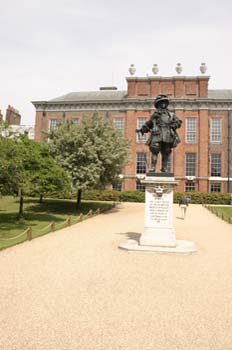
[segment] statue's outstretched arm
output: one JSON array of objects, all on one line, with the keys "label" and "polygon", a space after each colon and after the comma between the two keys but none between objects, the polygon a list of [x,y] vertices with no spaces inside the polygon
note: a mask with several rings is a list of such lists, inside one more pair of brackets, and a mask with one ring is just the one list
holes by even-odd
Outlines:
[{"label": "statue's outstretched arm", "polygon": [[149,120],[145,122],[143,126],[139,129],[136,129],[136,132],[139,133],[143,134],[149,132],[153,127],[153,123],[152,119],[149,119]]}]

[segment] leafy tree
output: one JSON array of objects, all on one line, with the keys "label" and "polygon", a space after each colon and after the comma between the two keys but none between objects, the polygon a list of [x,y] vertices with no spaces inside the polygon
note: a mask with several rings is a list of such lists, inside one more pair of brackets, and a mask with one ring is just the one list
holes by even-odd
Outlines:
[{"label": "leafy tree", "polygon": [[47,193],[58,192],[65,192],[71,190],[71,180],[69,176],[65,170],[58,166],[52,157],[51,157],[49,149],[47,145],[43,143],[37,143],[36,147],[38,148],[39,158],[40,156],[39,163],[39,168],[34,174],[32,178],[32,182],[34,186],[35,192],[39,193],[40,197],[40,203],[43,199],[43,195]]},{"label": "leafy tree", "polygon": [[29,194],[36,190],[40,194],[40,198],[42,201],[42,193],[49,191],[60,190],[66,188],[70,182],[67,175],[64,170],[59,167],[54,161],[50,155],[47,145],[38,143],[34,141],[29,140],[27,136],[22,136],[10,138],[7,138],[0,136],[0,186],[2,189],[3,193],[17,193],[20,199],[19,212],[19,217],[23,216],[23,205],[24,195]]},{"label": "leafy tree", "polygon": [[104,188],[106,184],[111,183],[114,178],[120,173],[122,168],[128,160],[129,152],[128,153],[129,143],[122,135],[119,131],[112,127],[110,123],[106,121],[98,114],[95,114],[91,117],[84,117],[80,125],[74,125],[71,121],[67,121],[59,125],[57,129],[52,130],[48,135],[49,139],[49,144],[52,154],[59,165],[63,168],[68,171],[72,179],[73,185],[77,190],[77,203],[80,204],[81,198],[81,191],[92,188]]}]

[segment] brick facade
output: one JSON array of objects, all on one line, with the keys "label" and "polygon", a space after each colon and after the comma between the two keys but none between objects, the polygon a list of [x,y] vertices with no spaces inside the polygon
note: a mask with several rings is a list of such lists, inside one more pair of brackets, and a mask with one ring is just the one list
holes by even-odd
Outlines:
[{"label": "brick facade", "polygon": [[6,120],[9,126],[10,125],[20,125],[21,121],[21,114],[20,116],[19,111],[10,105],[8,105],[8,107],[6,111]]},{"label": "brick facade", "polygon": [[[124,136],[131,140],[131,154],[130,161],[123,170],[123,176],[122,189],[135,191],[137,182],[141,176],[137,174],[136,167],[137,153],[145,153],[147,160],[147,169],[149,169],[151,161],[151,156],[148,148],[144,142],[140,142],[135,132],[137,125],[138,118],[148,119],[154,109],[153,102],[155,97],[162,92],[170,96],[170,107],[183,122],[182,126],[178,131],[182,142],[172,151],[171,166],[176,178],[179,182],[177,190],[183,191],[193,187],[195,191],[208,192],[216,188],[223,192],[232,192],[232,114],[230,110],[232,106],[232,90],[225,90],[225,97],[220,90],[208,90],[209,76],[188,77],[181,76],[171,77],[148,77],[144,78],[134,77],[127,78],[127,91],[118,91],[110,89],[102,90],[95,93],[71,93],[49,101],[37,101],[33,102],[36,109],[35,139],[39,141],[43,140],[42,131],[47,131],[52,124],[67,119],[81,119],[88,114],[92,114],[96,111],[106,118],[112,121],[116,118],[122,118],[124,122]],[[220,154],[221,166],[221,176],[211,176],[211,154]],[[186,176],[186,160],[189,154],[194,156],[195,172],[193,176]],[[193,143],[187,139],[187,125],[191,124],[188,119],[193,119],[196,126]],[[211,140],[213,118],[216,120],[215,141]]]}]

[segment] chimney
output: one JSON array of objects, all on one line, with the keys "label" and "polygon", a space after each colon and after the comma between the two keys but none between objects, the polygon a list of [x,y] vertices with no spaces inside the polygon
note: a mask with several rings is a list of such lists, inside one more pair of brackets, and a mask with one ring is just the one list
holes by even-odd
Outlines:
[{"label": "chimney", "polygon": [[20,116],[19,111],[10,105],[8,105],[8,107],[6,111],[6,120],[8,123],[8,125],[20,125],[21,121],[21,114]]}]

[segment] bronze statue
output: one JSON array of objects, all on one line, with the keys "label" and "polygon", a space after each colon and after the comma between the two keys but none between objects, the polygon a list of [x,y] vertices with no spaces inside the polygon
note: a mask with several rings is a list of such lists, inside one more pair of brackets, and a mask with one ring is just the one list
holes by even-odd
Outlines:
[{"label": "bronze statue", "polygon": [[167,168],[169,159],[173,148],[177,146],[180,141],[180,139],[176,131],[176,129],[181,127],[182,121],[172,112],[168,110],[169,99],[168,99],[167,95],[158,95],[154,102],[154,105],[156,109],[149,119],[140,129],[136,129],[136,132],[142,134],[150,132],[150,136],[146,143],[149,147],[152,154],[152,167],[150,172],[155,172],[156,168],[157,161],[158,155],[161,151],[162,161],[161,172],[168,172]]}]

